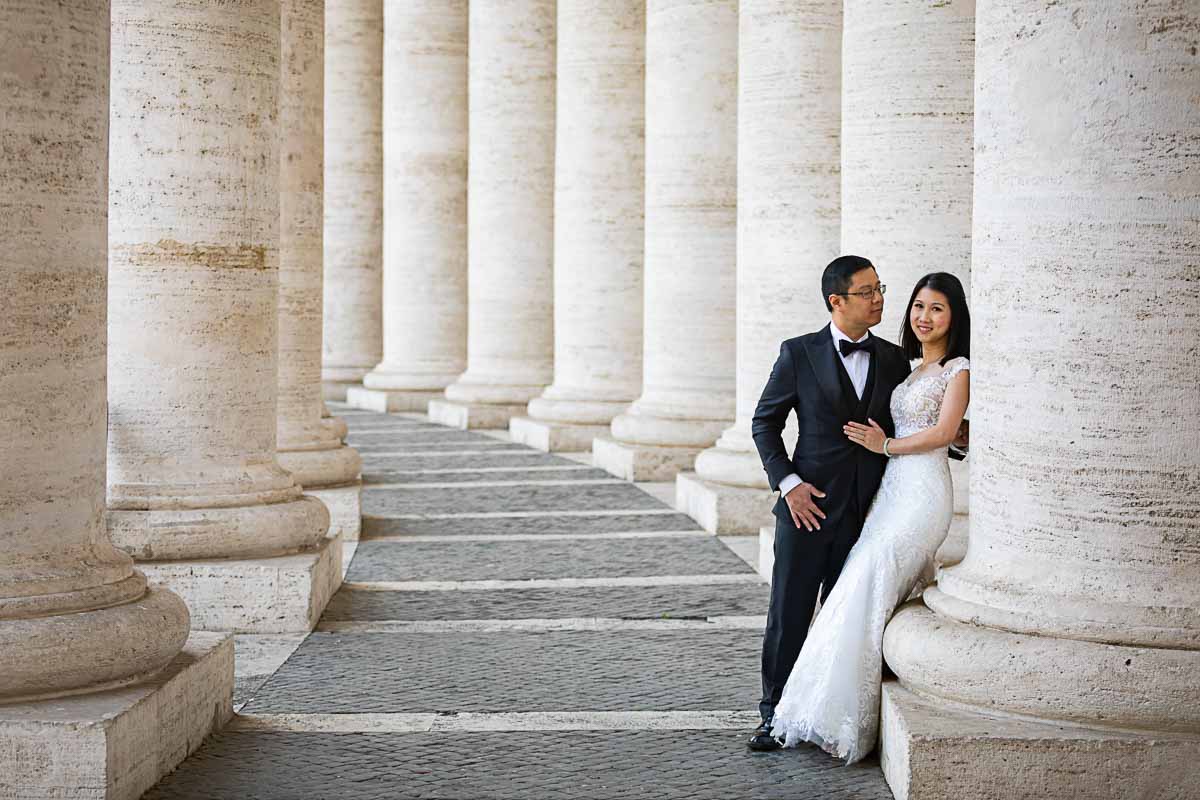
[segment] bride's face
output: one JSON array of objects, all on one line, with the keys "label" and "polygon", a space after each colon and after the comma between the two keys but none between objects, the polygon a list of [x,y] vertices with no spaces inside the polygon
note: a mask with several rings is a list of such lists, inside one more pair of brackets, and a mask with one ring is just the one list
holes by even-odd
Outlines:
[{"label": "bride's face", "polygon": [[942,293],[926,287],[919,291],[910,308],[910,322],[918,340],[924,345],[938,342],[945,339],[949,332],[951,321],[951,313],[948,298]]}]

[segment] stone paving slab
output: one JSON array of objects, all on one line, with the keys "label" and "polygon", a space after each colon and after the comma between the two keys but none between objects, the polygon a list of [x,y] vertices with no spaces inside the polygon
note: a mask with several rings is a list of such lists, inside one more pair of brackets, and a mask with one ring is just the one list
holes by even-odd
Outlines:
[{"label": "stone paving slab", "polygon": [[[435,455],[413,455],[395,456],[363,453],[364,475],[381,476],[393,471],[418,471],[434,469],[474,469],[503,467],[517,470],[529,467],[556,466],[578,466],[577,462],[564,458],[523,449],[518,452],[490,452],[495,448],[487,448],[488,452],[474,452],[462,453],[451,451],[440,452]],[[520,449],[518,445],[510,445],[510,450]]]},{"label": "stone paving slab", "polygon": [[632,485],[619,482],[606,484],[558,485],[466,486],[459,488],[389,489],[365,486],[362,493],[362,513],[376,516],[388,516],[410,514],[465,514],[499,512],[619,510],[664,509],[664,504]]},{"label": "stone paving slab", "polygon": [[583,535],[594,533],[649,531],[701,531],[695,521],[683,514],[631,514],[611,514],[511,517],[470,516],[451,518],[416,519],[391,519],[383,517],[364,516],[362,537],[394,535]]},{"label": "stone paving slab", "polygon": [[450,430],[438,427],[430,429],[421,428],[414,430],[406,428],[384,431],[369,431],[359,432],[351,429],[347,438],[347,443],[355,447],[366,445],[373,446],[386,444],[390,446],[397,445],[425,444],[436,443],[440,444],[453,443],[493,443],[498,440],[474,432]]},{"label": "stone paving slab", "polygon": [[400,472],[396,471],[368,472],[363,476],[364,485],[387,483],[407,484],[412,483],[473,483],[483,481],[514,481],[521,482],[559,480],[600,480],[613,478],[609,473],[598,469],[582,469],[565,467],[556,469],[524,470],[517,468],[498,471],[479,471],[446,473],[440,472]]},{"label": "stone paving slab", "polygon": [[364,443],[352,441],[348,444],[365,456],[373,454],[419,452],[453,453],[457,451],[498,450],[513,450],[516,446],[511,443],[484,437],[484,441],[448,441],[441,439],[425,441],[397,440],[384,442],[373,440]]},{"label": "stone paving slab", "polygon": [[246,706],[249,713],[391,713],[420,712],[744,710],[756,708],[760,691],[759,665],[762,635],[760,629],[717,629],[696,631],[584,631],[465,633],[313,633]]},{"label": "stone paving slab", "polygon": [[729,800],[734,797],[779,800],[893,800],[875,761],[846,767],[812,747],[759,755],[746,750],[741,731],[686,732],[672,735],[653,731],[539,732],[484,732],[473,734],[341,734],[278,732],[227,732],[213,737],[198,754],[146,796],[143,800],[295,800],[299,798],[464,800],[554,798],[690,800]]},{"label": "stone paving slab", "polygon": [[742,616],[766,614],[770,588],[762,584],[634,586],[430,591],[365,591],[342,588],[327,607],[323,621],[538,619],[588,618],[627,619],[702,619],[712,616]]},{"label": "stone paving slab", "polygon": [[361,543],[347,575],[347,581],[483,580],[491,579],[510,580],[552,578],[620,577],[669,574],[678,575],[752,573],[751,567],[714,537],[674,538],[468,542],[429,542],[369,541]]}]

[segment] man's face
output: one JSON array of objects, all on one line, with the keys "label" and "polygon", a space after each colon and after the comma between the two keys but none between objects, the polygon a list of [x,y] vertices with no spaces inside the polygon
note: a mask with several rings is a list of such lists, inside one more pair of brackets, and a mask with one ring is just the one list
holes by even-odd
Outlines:
[{"label": "man's face", "polygon": [[879,278],[874,268],[869,267],[859,271],[853,275],[847,294],[836,296],[835,309],[840,310],[843,321],[849,326],[869,328],[877,325],[881,321],[884,305],[883,295],[878,291],[880,284]]}]

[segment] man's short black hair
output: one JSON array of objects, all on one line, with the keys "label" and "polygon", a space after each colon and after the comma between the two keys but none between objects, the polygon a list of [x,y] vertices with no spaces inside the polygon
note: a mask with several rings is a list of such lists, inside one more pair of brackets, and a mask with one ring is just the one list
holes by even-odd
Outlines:
[{"label": "man's short black hair", "polygon": [[849,291],[852,283],[852,278],[856,273],[869,268],[874,269],[874,265],[867,259],[859,256],[851,255],[845,255],[837,257],[827,265],[822,276],[821,287],[825,304],[830,313],[833,309],[829,299],[830,295],[837,294],[843,294]]}]

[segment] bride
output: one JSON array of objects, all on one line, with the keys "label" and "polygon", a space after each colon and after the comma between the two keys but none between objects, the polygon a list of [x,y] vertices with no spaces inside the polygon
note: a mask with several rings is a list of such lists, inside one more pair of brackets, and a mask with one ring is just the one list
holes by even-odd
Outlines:
[{"label": "bride", "polygon": [[851,764],[869,754],[876,745],[881,689],[882,643],[885,626],[897,605],[918,594],[932,578],[933,556],[947,534],[953,513],[953,494],[945,447],[953,440],[968,405],[970,319],[962,284],[949,273],[933,273],[922,278],[914,289],[901,335],[901,346],[910,359],[920,359],[920,365],[894,391],[889,402],[897,436],[890,439],[872,419],[868,426],[850,422],[843,433],[859,446],[890,457],[881,484],[869,510],[863,528],[833,588],[817,614],[776,707],[771,734],[790,747],[807,740]]}]

